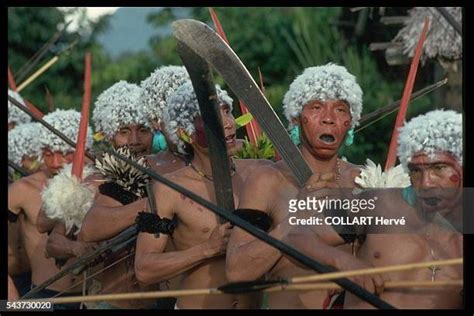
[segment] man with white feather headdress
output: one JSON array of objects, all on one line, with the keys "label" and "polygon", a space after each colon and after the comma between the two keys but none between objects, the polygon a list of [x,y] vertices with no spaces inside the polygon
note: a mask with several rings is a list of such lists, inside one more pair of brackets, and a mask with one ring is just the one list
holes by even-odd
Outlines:
[{"label": "man with white feather headdress", "polygon": [[[137,248],[135,256],[135,269],[138,280],[146,284],[152,284],[179,277],[179,289],[183,290],[204,287],[216,287],[226,283],[225,268],[225,251],[228,237],[231,227],[230,223],[220,224],[216,215],[161,183],[155,183],[153,192],[158,203],[156,218],[158,223],[142,230],[137,239]],[[210,201],[215,201],[208,142],[204,130],[204,122],[200,112],[198,101],[191,81],[187,81],[171,95],[162,117],[168,137],[182,154],[193,153],[189,165],[174,172],[164,175],[170,180]],[[216,85],[216,91],[225,138],[227,153],[230,161],[234,198],[238,197],[239,193],[243,188],[245,179],[257,168],[271,162],[264,160],[245,159],[231,160],[233,156],[239,148],[236,136],[236,126],[232,111],[232,100],[225,91]],[[191,297],[179,297],[174,309],[184,309],[201,308],[205,309],[226,308],[255,308],[256,304],[252,294],[237,295],[230,294],[217,297],[209,294]],[[139,218],[144,218],[150,213],[141,213]],[[173,243],[173,249],[166,249],[169,243]],[[158,239],[153,233],[159,233]],[[140,220],[139,226],[145,222]],[[158,226],[158,231],[154,228]]]},{"label": "man with white feather headdress", "polygon": [[[360,167],[338,158],[338,151],[342,144],[350,145],[353,140],[353,129],[358,125],[362,110],[362,91],[355,77],[342,66],[329,63],[325,65],[307,68],[292,83],[283,100],[284,113],[290,124],[290,137],[299,147],[303,156],[313,171],[313,175],[301,189],[295,182],[285,162],[281,161],[259,169],[249,178],[239,204],[239,208],[250,209],[254,212],[265,215],[271,219],[270,235],[281,239],[288,229],[288,207],[290,200],[316,196],[339,194],[340,188],[353,188],[357,185],[354,178],[360,174]],[[227,253],[227,274],[230,281],[245,281],[258,279],[266,275],[271,278],[285,278],[289,276],[311,274],[315,272],[296,265],[284,257],[278,250],[267,245],[236,226],[232,232]],[[300,291],[288,293],[270,293],[268,303],[271,308],[307,308],[320,309],[324,307],[327,296],[327,291]],[[353,242],[352,236],[347,235],[348,242]],[[351,247],[345,247],[348,252]]]},{"label": "man with white feather headdress", "polygon": [[[366,199],[377,197],[376,207],[369,215],[390,218],[404,217],[406,224],[399,226],[361,225],[355,231],[363,240],[356,258],[338,250],[335,246],[345,242],[334,229],[324,230],[314,230],[310,233],[294,230],[283,239],[323,263],[333,266],[339,270],[349,270],[458,258],[463,256],[463,244],[460,224],[462,216],[463,159],[462,115],[452,110],[435,110],[414,118],[400,129],[398,148],[398,155],[402,168],[409,173],[411,185],[401,189],[371,189],[360,195]],[[380,298],[398,308],[449,309],[457,309],[463,306],[463,287],[412,290],[410,287],[397,289],[384,289],[385,281],[421,281],[419,282],[463,279],[462,265],[444,266],[440,267],[433,263],[430,267],[414,270],[394,272],[388,274],[357,277],[353,280],[371,292],[379,294]],[[372,308],[369,304],[348,293],[343,304],[345,309]]]},{"label": "man with white feather headdress", "polygon": [[[41,165],[41,145],[38,141],[38,133],[40,129],[39,123],[28,123],[20,125],[9,131],[8,138],[8,160],[24,168],[31,173],[37,172]],[[12,278],[19,291],[20,295],[24,295],[31,288],[31,270],[30,266],[24,245],[23,231],[24,223],[24,216],[20,216],[13,222],[9,220],[8,227],[8,273]],[[20,180],[15,178],[16,172],[12,180]]]},{"label": "man with white feather headdress", "polygon": [[[166,66],[157,69],[150,76],[142,82],[142,87],[122,81],[115,84],[100,95],[95,104],[93,118],[96,128],[117,151],[144,166],[149,166],[161,174],[179,169],[185,165],[183,161],[172,155],[165,157],[167,149],[155,155],[150,155],[157,137],[153,132],[153,121],[160,119],[162,110],[166,105],[166,98],[178,84],[189,77],[184,67]],[[109,239],[135,223],[137,213],[146,209],[148,201],[145,187],[150,179],[132,166],[106,153],[95,163],[100,175],[91,181],[96,184],[99,193],[85,219],[79,238],[88,241],[101,241]],[[144,289],[137,283],[134,273],[133,258],[115,266],[102,274],[101,293],[119,293],[125,291],[140,291]],[[108,309],[114,308],[133,309],[152,308],[154,300],[123,300],[111,302],[100,302],[95,308]],[[105,265],[120,258],[113,256],[104,261]],[[158,139],[162,149],[166,149],[166,140]],[[115,225],[107,225],[112,221]],[[153,286],[147,289],[157,288]]]},{"label": "man with white feather headdress", "polygon": [[[15,182],[8,189],[8,204],[9,210],[14,215],[25,214],[24,240],[28,257],[31,265],[32,275],[32,286],[39,285],[60,271],[52,257],[52,252],[56,251],[55,245],[48,245],[48,236],[38,232],[36,225],[40,207],[45,203],[51,206],[51,215],[73,230],[76,223],[75,218],[77,210],[72,213],[57,209],[58,201],[44,196],[44,190],[53,176],[66,172],[63,168],[73,160],[74,149],[41,125],[37,138],[42,148],[42,158],[45,167],[33,174]],[[76,140],[79,128],[80,113],[73,110],[57,110],[47,115],[43,119],[70,139]],[[62,291],[67,291],[61,295],[77,294],[80,288],[69,288],[77,281],[74,277],[66,276],[38,293],[34,297],[52,297]],[[87,246],[83,243],[71,240],[67,240],[61,246],[63,251],[68,250],[71,256],[80,255]],[[78,308],[79,304],[54,305],[56,309],[67,308]],[[90,132],[87,143],[89,148],[92,143],[92,137]]]}]

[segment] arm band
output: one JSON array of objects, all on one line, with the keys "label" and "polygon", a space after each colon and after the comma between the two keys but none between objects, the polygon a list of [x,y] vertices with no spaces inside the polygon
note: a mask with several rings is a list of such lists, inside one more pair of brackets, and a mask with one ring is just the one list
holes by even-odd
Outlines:
[{"label": "arm band", "polygon": [[237,209],[232,213],[235,215],[255,226],[260,229],[266,232],[269,230],[272,225],[272,218],[266,213],[262,211],[253,209]]},{"label": "arm band", "polygon": [[176,220],[174,219],[161,218],[156,214],[151,213],[142,211],[144,212],[139,212],[137,216],[135,221],[137,225],[138,232],[145,232],[155,234],[158,238],[160,233],[166,234],[168,235],[172,235],[176,226]]}]

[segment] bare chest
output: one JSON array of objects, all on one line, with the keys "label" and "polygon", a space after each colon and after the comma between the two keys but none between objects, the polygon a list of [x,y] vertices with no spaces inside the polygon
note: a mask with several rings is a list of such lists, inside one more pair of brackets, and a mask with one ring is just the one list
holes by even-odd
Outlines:
[{"label": "bare chest", "polygon": [[[462,237],[456,236],[452,234],[440,234],[436,240],[426,238],[425,236],[417,234],[374,234],[368,236],[366,240],[359,250],[358,255],[359,258],[367,261],[375,266],[382,266],[399,265],[420,262],[425,262],[442,260],[462,257]],[[414,270],[410,270],[398,272],[393,272],[389,274],[391,279],[402,280],[440,280],[457,279],[462,278],[462,265],[444,266],[438,266],[434,264],[429,267]]]},{"label": "bare chest", "polygon": [[[177,214],[177,225],[172,238],[177,250],[183,250],[208,240],[211,233],[220,223],[220,217],[212,211],[182,194],[178,194],[178,200],[175,204],[175,212]],[[194,186],[193,192],[208,201],[216,205],[216,199],[212,183],[204,183]],[[233,189],[234,205],[237,206],[240,192],[242,189],[242,183],[238,181],[233,181]]]}]

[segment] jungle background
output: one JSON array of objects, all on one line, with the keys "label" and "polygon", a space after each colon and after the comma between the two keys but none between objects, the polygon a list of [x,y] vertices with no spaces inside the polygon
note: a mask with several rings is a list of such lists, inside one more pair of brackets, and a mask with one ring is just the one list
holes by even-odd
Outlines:
[{"label": "jungle background", "polygon": [[[283,97],[293,79],[307,67],[332,62],[343,65],[356,76],[364,94],[364,115],[401,98],[405,81],[408,74],[410,58],[399,65],[388,65],[383,51],[370,51],[369,44],[376,42],[389,42],[398,32],[400,25],[385,25],[380,22],[380,12],[375,7],[355,11],[350,8],[276,7],[269,8],[233,7],[216,7],[215,9],[232,47],[255,79],[259,83],[258,69],[262,72],[266,96],[285,126],[287,122],[283,115],[282,104]],[[136,15],[136,8],[122,8],[112,15],[106,15],[95,21],[88,20],[83,8],[45,8],[9,7],[8,12],[8,64],[14,76],[27,62],[66,22],[72,14],[80,16],[79,26],[76,30],[67,32],[50,49],[36,69],[77,39],[78,43],[44,74],[20,93],[45,113],[57,108],[80,110],[82,102],[84,54],[89,51],[93,56],[92,79],[92,102],[104,90],[120,80],[125,80],[139,84],[158,66],[173,64],[183,65],[175,50],[176,42],[170,31],[171,22],[180,18],[194,18],[214,27],[207,7],[181,8],[139,8],[147,14]],[[432,109],[445,107],[461,110],[460,69],[453,76],[435,60],[428,60],[418,68],[414,92],[447,76],[454,78],[449,84],[411,103],[407,115],[407,119]],[[354,163],[363,164],[367,156],[377,163],[384,163],[396,115],[393,113],[357,133],[353,145],[342,149],[341,154]],[[140,50],[132,49],[119,54],[107,40],[112,24],[122,23],[131,26],[145,19],[152,32],[145,49]],[[120,42],[133,48],[133,37],[143,36],[142,32],[134,31],[118,37]],[[406,15],[409,8],[385,8],[384,15],[401,16]],[[233,106],[236,118],[241,114],[238,106]],[[245,130],[241,127],[238,135],[244,138]],[[119,14],[123,16],[119,22],[115,20]]]}]

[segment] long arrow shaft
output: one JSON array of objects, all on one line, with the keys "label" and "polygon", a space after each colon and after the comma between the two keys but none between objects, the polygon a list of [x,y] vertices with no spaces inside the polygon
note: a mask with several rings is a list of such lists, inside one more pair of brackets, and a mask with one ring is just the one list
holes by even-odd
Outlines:
[{"label": "long arrow shaft", "polygon": [[[359,132],[373,123],[383,116],[390,114],[399,109],[401,100],[396,101],[376,110],[361,117],[360,122],[359,120],[360,126],[356,131],[355,129],[355,133]],[[424,96],[439,88],[443,86],[449,81],[445,78],[435,83],[425,87],[413,93],[410,98],[410,102]]]},{"label": "long arrow shaft", "polygon": [[[189,198],[239,227],[254,236],[279,250],[284,254],[289,256],[306,266],[320,273],[336,272],[336,269],[323,265],[315,260],[305,255],[294,248],[271,236],[262,230],[256,228],[244,220],[218,206],[217,206],[194,193],[176,184],[151,170],[140,165],[124,156],[109,150],[109,153],[126,162],[133,166],[142,172],[145,173],[155,180],[160,182]],[[355,283],[345,278],[333,280],[342,287],[356,296],[368,302],[374,306],[381,309],[394,309],[394,307],[376,296],[370,293]]]}]

